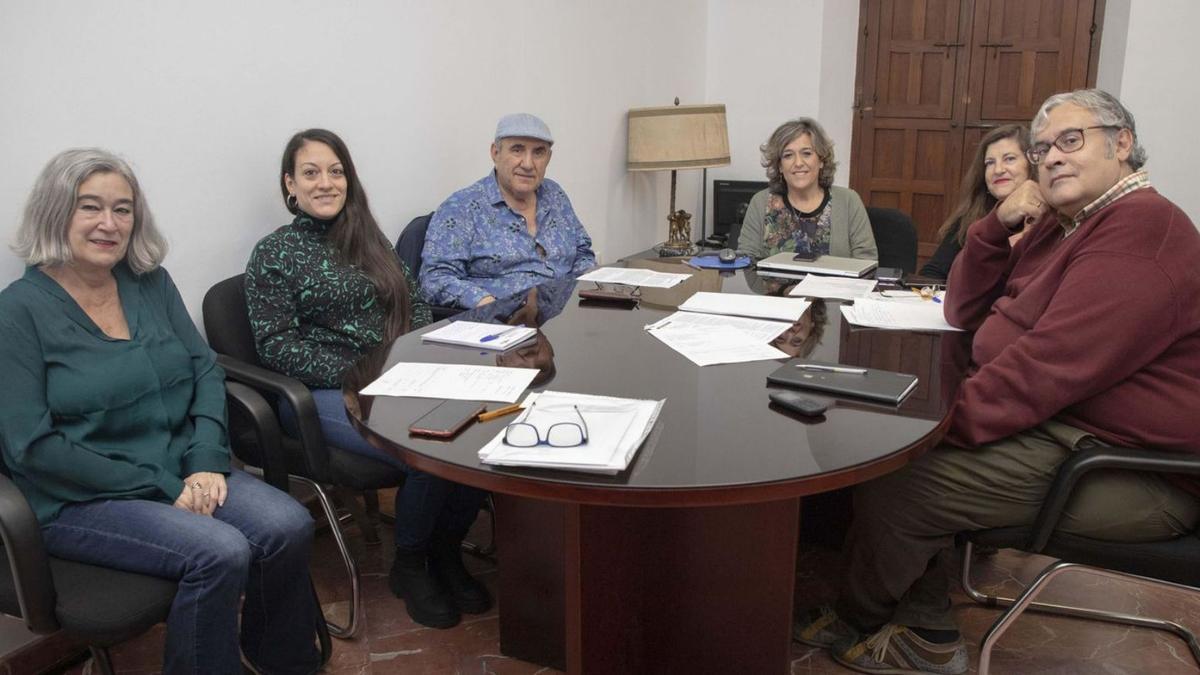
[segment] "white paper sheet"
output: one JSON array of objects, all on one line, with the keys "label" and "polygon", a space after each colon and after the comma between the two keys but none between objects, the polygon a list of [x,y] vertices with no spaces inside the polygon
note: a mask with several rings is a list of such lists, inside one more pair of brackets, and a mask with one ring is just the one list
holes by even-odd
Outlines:
[{"label": "white paper sheet", "polygon": [[577,278],[582,281],[591,281],[599,283],[610,283],[644,287],[661,288],[670,288],[680,283],[692,275],[684,273],[668,273],[645,269],[610,267],[601,267]]},{"label": "white paper sheet", "polygon": [[649,333],[699,366],[790,358],[787,354],[765,343],[759,337],[726,325],[704,326],[687,325],[680,323],[666,323],[659,327],[646,329]]},{"label": "white paper sheet", "polygon": [[867,297],[876,285],[876,281],[872,279],[856,279],[836,277],[829,277],[809,274],[789,292],[789,296],[850,300],[862,297]]},{"label": "white paper sheet", "polygon": [[365,395],[381,395],[447,399],[515,402],[536,376],[538,369],[427,363],[399,362],[360,392]]},{"label": "white paper sheet", "polygon": [[530,448],[519,448],[503,445],[503,430],[479,451],[478,456],[484,464],[524,466],[613,474],[625,469],[654,426],[665,400],[642,400],[549,391],[528,394],[523,404],[530,413],[519,418],[542,430],[556,422],[579,422],[573,407],[577,406],[586,423],[589,436],[587,444],[571,448],[557,448],[541,445]]},{"label": "white paper sheet", "polygon": [[453,321],[444,326],[421,336],[421,341],[476,347],[483,349],[503,351],[530,338],[536,334],[536,329],[523,326],[510,326],[502,324],[462,321]]},{"label": "white paper sheet", "polygon": [[786,322],[693,312],[684,312],[680,311],[672,314],[652,324],[645,326],[646,330],[653,330],[667,324],[688,326],[706,330],[716,326],[729,326],[754,337],[762,343],[769,343],[793,325]]},{"label": "white paper sheet", "polygon": [[709,292],[697,292],[680,306],[679,310],[716,314],[779,320],[793,322],[797,321],[810,305],[809,301],[785,297]]},{"label": "white paper sheet", "polygon": [[845,318],[853,324],[862,326],[887,329],[949,331],[961,331],[945,321],[944,314],[944,304],[925,300],[916,297],[912,299],[906,298],[865,298],[856,300],[852,306],[843,305],[841,309]]}]

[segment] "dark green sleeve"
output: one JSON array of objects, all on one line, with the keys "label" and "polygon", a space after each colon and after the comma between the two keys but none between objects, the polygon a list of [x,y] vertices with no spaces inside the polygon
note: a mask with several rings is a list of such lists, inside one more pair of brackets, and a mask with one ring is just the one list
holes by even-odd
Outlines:
[{"label": "dark green sleeve", "polygon": [[56,429],[47,401],[45,360],[31,309],[9,305],[0,312],[0,372],[4,373],[4,386],[0,388],[0,432],[5,462],[14,474],[35,485],[42,492],[62,502],[141,492],[150,497],[156,490],[173,502],[184,488],[181,479],[161,468],[110,458],[90,447],[72,442]]},{"label": "dark green sleeve", "polygon": [[228,474],[230,470],[230,455],[227,436],[226,399],[223,370],[217,365],[214,353],[197,330],[170,275],[160,267],[160,292],[173,331],[190,355],[194,380],[194,393],[188,413],[194,427],[193,435],[182,458],[182,472],[184,477],[200,471],[216,472]]},{"label": "dark green sleeve", "polygon": [[295,283],[304,271],[298,268],[283,239],[269,236],[257,245],[246,268],[245,286],[248,314],[260,360],[271,370],[296,378],[308,386],[318,388],[340,388],[342,374],[359,358],[349,350],[324,345],[303,335],[294,289]]},{"label": "dark green sleeve", "polygon": [[413,276],[407,264],[401,261],[401,265],[409,291],[411,312],[410,329],[414,330],[432,323],[432,313],[429,305],[424,299],[418,282]]}]

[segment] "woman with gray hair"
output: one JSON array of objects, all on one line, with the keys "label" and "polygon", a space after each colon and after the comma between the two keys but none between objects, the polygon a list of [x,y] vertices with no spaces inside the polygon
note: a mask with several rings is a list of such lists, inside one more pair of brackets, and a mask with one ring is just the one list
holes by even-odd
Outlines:
[{"label": "woman with gray hair", "polygon": [[[133,172],[123,160],[101,149],[71,149],[58,154],[43,169],[29,198],[14,248],[28,266],[23,276],[0,292],[0,368],[7,380],[0,392],[0,440],[5,464],[39,520],[47,550],[56,557],[180,581],[167,622],[164,673],[241,673],[243,658],[264,673],[314,673],[320,666],[313,634],[320,616],[307,575],[313,524],[306,510],[285,493],[230,467],[225,408],[224,375],[192,321],[168,273],[158,265],[167,252]],[[237,609],[244,590],[240,630]]]},{"label": "woman with gray hair", "polygon": [[738,250],[759,259],[785,251],[800,253],[869,259],[877,259],[877,249],[866,211],[860,198],[853,190],[832,185],[837,165],[833,151],[833,144],[822,127],[814,119],[803,117],[783,123],[760,148],[768,180],[768,188],[754,195],[749,204],[737,244]]}]

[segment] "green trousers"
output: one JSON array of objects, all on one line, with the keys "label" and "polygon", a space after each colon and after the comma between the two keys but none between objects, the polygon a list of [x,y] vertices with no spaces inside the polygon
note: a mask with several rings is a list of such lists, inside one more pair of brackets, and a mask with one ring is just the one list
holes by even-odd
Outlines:
[{"label": "green trousers", "polygon": [[[846,577],[836,607],[840,617],[866,632],[890,622],[915,627],[944,630],[957,628],[950,611],[949,586],[952,575],[949,554],[956,532],[1032,524],[1060,464],[1082,444],[1096,441],[1083,431],[1054,420],[974,450],[941,445],[900,470],[859,487],[854,496],[855,515],[847,541]],[[1200,518],[1200,499],[1157,474],[1111,470],[1089,473],[1076,487],[1059,524],[1059,530],[1102,540],[1131,542],[1169,539],[1193,531]]]}]

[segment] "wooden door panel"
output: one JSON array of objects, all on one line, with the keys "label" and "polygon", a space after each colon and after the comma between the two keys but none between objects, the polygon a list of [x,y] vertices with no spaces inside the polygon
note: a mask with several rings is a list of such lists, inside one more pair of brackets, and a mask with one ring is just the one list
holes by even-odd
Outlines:
[{"label": "wooden door panel", "polygon": [[960,0],[893,0],[881,3],[876,2],[872,18],[877,17],[878,50],[874,73],[876,80],[872,104],[878,117],[929,117],[948,119],[953,115],[955,74],[961,48],[957,47],[959,31],[958,22]]},{"label": "wooden door panel", "polygon": [[871,136],[862,138],[860,158],[866,159],[869,178],[858,190],[867,205],[900,209],[912,216],[917,228],[919,241],[934,240],[960,172],[958,165],[962,132],[941,120],[901,120],[873,119]]},{"label": "wooden door panel", "polygon": [[982,38],[975,42],[973,58],[981,60],[981,96],[977,120],[1007,120],[1029,122],[1042,102],[1051,94],[1075,88],[1072,78],[1076,53],[1075,44],[1081,0],[983,0],[977,7],[977,35],[982,27]]}]

